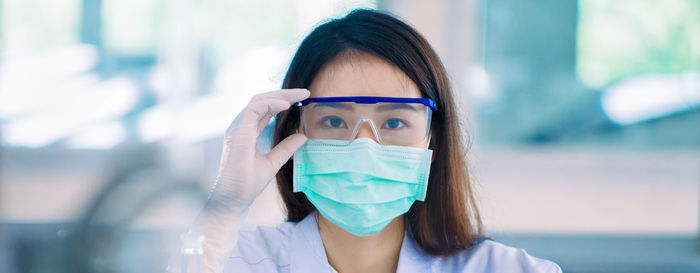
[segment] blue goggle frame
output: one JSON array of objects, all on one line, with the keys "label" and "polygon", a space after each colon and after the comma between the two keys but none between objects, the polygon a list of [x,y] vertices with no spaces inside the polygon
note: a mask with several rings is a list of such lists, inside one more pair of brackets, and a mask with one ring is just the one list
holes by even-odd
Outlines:
[{"label": "blue goggle frame", "polygon": [[302,107],[307,105],[311,103],[322,102],[352,102],[364,104],[387,103],[420,103],[428,107],[434,111],[437,111],[437,107],[435,103],[432,99],[426,98],[416,98],[394,97],[386,97],[364,96],[348,96],[344,97],[322,97],[308,98],[302,101],[293,104],[298,107]]}]

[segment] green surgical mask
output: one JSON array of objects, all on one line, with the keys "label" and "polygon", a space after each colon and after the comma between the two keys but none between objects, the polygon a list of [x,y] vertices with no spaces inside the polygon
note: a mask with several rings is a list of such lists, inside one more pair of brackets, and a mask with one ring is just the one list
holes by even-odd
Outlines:
[{"label": "green surgical mask", "polygon": [[309,140],[294,154],[294,171],[293,182],[294,192],[303,192],[308,199],[325,218],[356,236],[365,236],[377,233],[395,218],[407,212],[416,200],[423,201],[426,193],[432,154],[432,150],[422,148],[381,145],[368,138],[360,138],[351,142],[335,140]]}]

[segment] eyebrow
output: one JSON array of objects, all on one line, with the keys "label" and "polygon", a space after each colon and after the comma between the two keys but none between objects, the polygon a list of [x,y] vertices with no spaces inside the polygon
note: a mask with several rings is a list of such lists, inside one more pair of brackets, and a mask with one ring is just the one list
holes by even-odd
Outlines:
[{"label": "eyebrow", "polygon": [[345,103],[325,102],[323,103],[317,103],[313,105],[313,108],[322,107],[328,107],[333,108],[346,110],[351,111],[353,110],[353,107],[349,104]]},{"label": "eyebrow", "polygon": [[376,111],[380,112],[396,110],[397,109],[406,109],[418,112],[418,109],[417,109],[411,105],[406,103],[386,103],[388,104],[384,104],[377,106]]}]

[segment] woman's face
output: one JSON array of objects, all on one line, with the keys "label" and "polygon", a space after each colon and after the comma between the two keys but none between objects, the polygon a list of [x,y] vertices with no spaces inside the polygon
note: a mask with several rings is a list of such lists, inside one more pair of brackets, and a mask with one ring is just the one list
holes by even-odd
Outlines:
[{"label": "woman's face", "polygon": [[[421,98],[421,93],[416,85],[403,71],[389,63],[371,54],[355,51],[350,53],[341,54],[324,66],[314,79],[309,88],[312,97],[367,96]],[[363,123],[355,138],[370,138],[377,141],[368,123]],[[410,145],[412,147],[426,148],[429,140],[426,136],[423,141]]]}]

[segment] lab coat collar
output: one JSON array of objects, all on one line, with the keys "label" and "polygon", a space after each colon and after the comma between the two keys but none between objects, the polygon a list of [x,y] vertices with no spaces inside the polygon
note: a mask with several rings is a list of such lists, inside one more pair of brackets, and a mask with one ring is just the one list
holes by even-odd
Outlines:
[{"label": "lab coat collar", "polygon": [[406,229],[400,252],[398,264],[397,268],[397,272],[403,273],[416,272],[432,272],[431,268],[434,260],[434,258],[422,251],[413,238],[409,229]]},{"label": "lab coat collar", "polygon": [[290,243],[293,250],[290,256],[290,273],[324,272],[325,271],[330,272],[330,267],[320,235],[317,223],[317,216],[315,211],[308,215],[300,222],[295,226]]},{"label": "lab coat collar", "polygon": [[[291,249],[295,249],[290,255],[290,272],[295,273],[318,272],[331,272],[331,270],[320,235],[317,222],[317,212],[312,212],[295,226],[290,243],[292,244]],[[431,272],[431,267],[434,258],[423,252],[413,239],[408,229],[406,230],[402,244],[397,268],[397,272],[405,273],[410,272]]]}]

